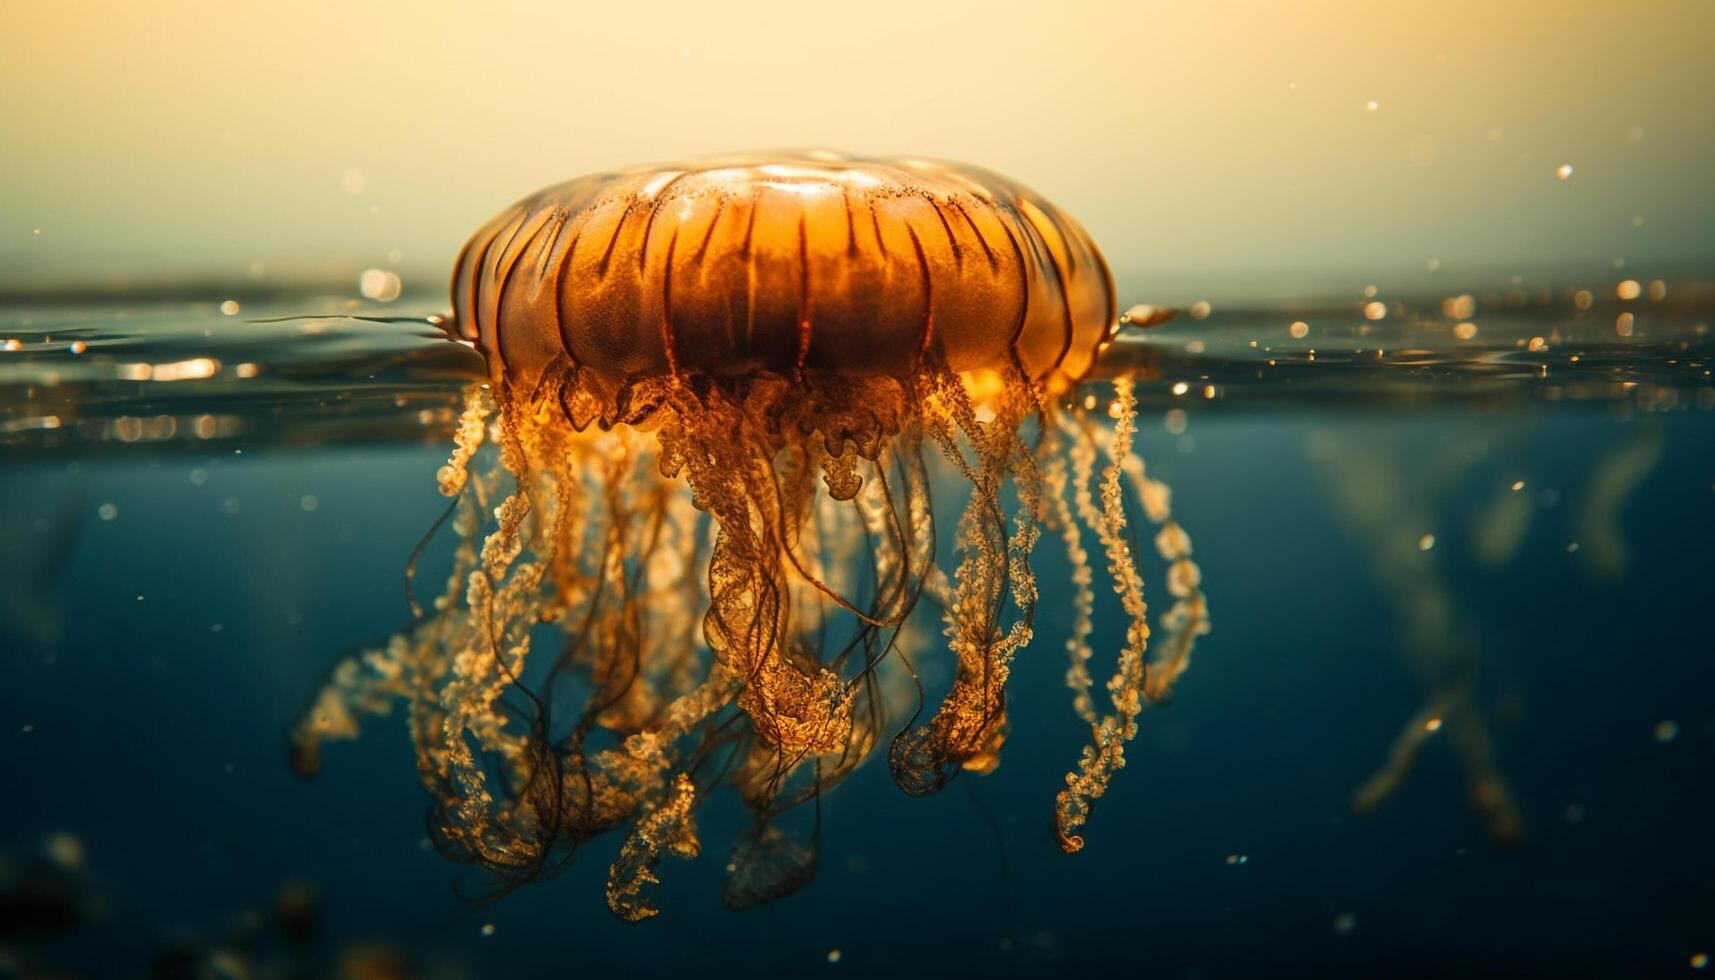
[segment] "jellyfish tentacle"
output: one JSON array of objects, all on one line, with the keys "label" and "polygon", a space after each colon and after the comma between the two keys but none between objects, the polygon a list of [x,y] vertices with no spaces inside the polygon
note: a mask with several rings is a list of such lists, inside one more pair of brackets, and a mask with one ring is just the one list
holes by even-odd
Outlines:
[{"label": "jellyfish tentacle", "polygon": [[850,731],[851,690],[837,675],[820,665],[792,639],[790,588],[781,558],[787,546],[776,529],[797,518],[780,514],[783,496],[773,462],[771,433],[757,432],[751,417],[756,407],[737,404],[718,391],[710,391],[695,415],[681,414],[686,477],[695,495],[715,517],[717,532],[709,566],[710,602],[703,629],[710,648],[744,679],[738,706],[751,716],[758,733],[788,759],[837,748]]},{"label": "jellyfish tentacle", "polygon": [[675,778],[667,797],[639,821],[611,868],[606,893],[610,911],[625,921],[635,922],[657,915],[660,910],[642,894],[645,886],[660,883],[653,869],[660,859],[667,854],[686,859],[695,858],[700,851],[692,811],[696,796],[695,787],[687,775],[681,772]]},{"label": "jellyfish tentacle", "polygon": [[1092,726],[1092,742],[1083,749],[1077,768],[1066,775],[1066,787],[1056,796],[1056,834],[1062,849],[1069,853],[1083,849],[1084,838],[1076,832],[1087,820],[1092,803],[1105,793],[1114,773],[1125,765],[1124,747],[1136,734],[1147,669],[1145,655],[1150,634],[1141,578],[1126,538],[1120,461],[1130,456],[1136,416],[1136,402],[1131,379],[1116,379],[1112,414],[1115,420],[1109,463],[1103,468],[1099,490],[1100,507],[1090,487],[1097,450],[1092,423],[1079,411],[1072,457],[1079,516],[1097,535],[1107,559],[1107,571],[1128,618],[1126,638],[1106,688],[1113,708]]},{"label": "jellyfish tentacle", "polygon": [[[829,586],[815,570],[800,555],[800,528],[813,492],[801,486],[793,486],[790,491],[782,489],[773,516],[777,523],[774,530],[782,542],[782,553],[793,570],[809,585],[823,596],[869,625],[876,626],[888,626],[894,624],[873,618],[848,598]],[[842,456],[825,456],[828,466],[851,467],[856,454],[848,447]],[[853,485],[849,494],[834,493],[834,499],[849,499],[858,492],[859,478],[853,472],[848,478]],[[830,475],[830,486],[835,486],[837,478]]]},{"label": "jellyfish tentacle", "polygon": [[1155,705],[1170,703],[1174,687],[1187,670],[1198,638],[1209,633],[1211,628],[1206,598],[1201,588],[1201,570],[1193,558],[1191,537],[1172,515],[1170,490],[1166,484],[1148,477],[1142,457],[1134,453],[1120,455],[1111,437],[1103,446],[1110,460],[1120,464],[1149,521],[1158,528],[1154,541],[1155,550],[1166,565],[1165,583],[1174,603],[1157,620],[1166,635],[1159,640],[1146,678],[1145,695]]},{"label": "jellyfish tentacle", "polygon": [[[960,767],[986,773],[998,764],[998,752],[1005,735],[1004,689],[1013,656],[1031,640],[1036,589],[1029,558],[1038,533],[1039,485],[1032,454],[1016,435],[1026,416],[1037,407],[1030,382],[1015,370],[1003,383],[990,421],[981,421],[962,380],[943,369],[931,380],[933,401],[941,410],[930,418],[930,431],[949,459],[968,478],[973,492],[961,517],[957,541],[961,553],[950,600],[944,611],[945,632],[956,663],[953,684],[929,724],[902,729],[890,748],[890,760],[897,785],[913,796],[939,791]],[[1020,500],[1009,530],[1001,494],[1010,476]],[[1002,632],[1001,605],[1010,597],[1019,614]],[[974,468],[965,458],[954,433],[965,437],[977,459]]]},{"label": "jellyfish tentacle", "polygon": [[1045,424],[1043,479],[1048,522],[1061,535],[1072,572],[1070,580],[1073,588],[1073,627],[1066,643],[1069,663],[1065,675],[1066,684],[1073,693],[1073,708],[1078,717],[1093,726],[1099,724],[1090,692],[1094,682],[1088,667],[1093,654],[1090,638],[1094,628],[1093,613],[1094,608],[1093,573],[1087,550],[1083,546],[1080,526],[1066,497],[1069,487],[1068,466],[1062,441],[1065,422],[1057,413],[1052,424]]},{"label": "jellyfish tentacle", "polygon": [[464,405],[454,432],[454,447],[448,461],[436,474],[442,496],[455,497],[468,479],[468,465],[483,443],[487,428],[488,417],[493,408],[484,384],[471,384],[466,387],[463,398]]},{"label": "jellyfish tentacle", "polygon": [[818,873],[820,862],[819,837],[813,833],[805,840],[796,839],[770,821],[762,821],[755,824],[739,838],[729,863],[732,869],[722,891],[722,902],[730,911],[741,911],[754,905],[775,900],[802,888]]},{"label": "jellyfish tentacle", "polygon": [[915,607],[934,556],[934,524],[928,493],[928,479],[916,433],[900,440],[899,448],[888,453],[901,471],[905,516],[902,521],[891,482],[888,478],[886,460],[876,462],[874,474],[854,501],[862,528],[876,544],[870,548],[877,597],[875,621],[890,626],[902,625]]},{"label": "jellyfish tentacle", "polygon": [[[539,863],[543,856],[538,817],[529,800],[508,792],[513,801],[498,807],[487,768],[476,753],[497,757],[501,779],[515,787],[531,784],[532,754],[540,751],[538,740],[512,730],[497,705],[504,691],[518,684],[531,646],[532,604],[576,509],[539,484],[529,460],[544,458],[535,442],[542,437],[540,428],[524,426],[517,412],[503,416],[501,460],[516,477],[516,488],[495,511],[498,524],[480,550],[481,566],[468,574],[465,603],[472,615],[474,640],[453,656],[451,679],[441,692],[443,749],[455,798],[445,810],[452,823],[443,829],[449,841],[498,866]],[[525,690],[540,716],[544,708],[534,694]],[[570,485],[562,469],[557,485]],[[532,556],[520,562],[528,546]]]},{"label": "jellyfish tentacle", "polygon": [[[361,716],[387,714],[396,700],[406,700],[415,712],[445,664],[432,653],[445,639],[457,634],[458,622],[433,617],[420,625],[423,642],[412,643],[406,634],[395,635],[383,648],[364,650],[339,661],[290,736],[290,760],[294,770],[307,777],[319,771],[321,746],[324,741],[354,739],[360,734]],[[478,512],[486,493],[485,478],[471,479],[467,467],[482,445],[493,406],[483,385],[471,384],[463,392],[464,407],[455,436],[455,449],[438,479],[443,488],[452,487],[454,529],[459,538],[445,589],[435,608],[443,611],[453,604],[467,574],[478,560],[472,529],[480,522]]]},{"label": "jellyfish tentacle", "polygon": [[[738,911],[756,904],[771,901],[802,888],[815,877],[820,863],[821,793],[825,787],[823,768],[817,761],[806,791],[796,800],[753,806],[757,820],[735,843],[728,866],[728,876],[722,890],[722,902],[729,910]],[[778,819],[784,809],[797,805],[807,798],[814,802],[809,833],[798,837],[780,827]],[[827,781],[836,782],[844,773],[835,773]]]}]

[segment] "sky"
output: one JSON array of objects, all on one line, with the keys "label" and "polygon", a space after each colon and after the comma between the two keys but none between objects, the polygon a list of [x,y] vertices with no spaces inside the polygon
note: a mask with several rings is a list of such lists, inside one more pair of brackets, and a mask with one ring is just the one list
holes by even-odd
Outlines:
[{"label": "sky", "polygon": [[799,146],[967,160],[1013,176],[1061,204],[1090,229],[1116,269],[1122,301],[1197,283],[1230,293],[1470,276],[1580,274],[1613,266],[1690,275],[1715,271],[1714,2],[1471,2],[959,2],[868,0],[858,3],[331,3],[102,2],[0,5],[0,287],[13,289],[182,278],[341,276],[372,266],[398,270],[412,286],[444,278],[461,243],[493,212],[540,186],[592,171],[719,152]]}]

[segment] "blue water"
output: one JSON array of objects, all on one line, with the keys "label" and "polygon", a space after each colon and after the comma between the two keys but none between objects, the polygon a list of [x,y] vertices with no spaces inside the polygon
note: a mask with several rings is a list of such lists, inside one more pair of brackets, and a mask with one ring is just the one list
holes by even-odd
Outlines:
[{"label": "blue water", "polygon": [[[457,360],[413,329],[337,321],[288,349],[202,304],[132,303],[118,311],[13,307],[5,320],[33,345],[0,361],[6,429],[0,448],[0,587],[0,977],[52,966],[84,976],[365,976],[385,948],[411,976],[727,975],[1373,975],[1391,974],[1688,975],[1696,953],[1715,954],[1715,668],[1709,609],[1715,573],[1715,409],[1698,313],[1645,319],[1631,348],[1578,336],[1571,306],[1479,318],[1489,345],[1464,349],[1428,323],[1338,346],[1414,350],[1308,361],[1284,325],[1303,314],[1254,311],[1168,327],[1159,379],[1147,383],[1140,448],[1194,539],[1215,621],[1170,707],[1147,711],[1127,764],[1093,814],[1083,854],[1062,855],[1050,835],[1052,798],[1086,734],[1069,708],[1058,637],[1068,628],[1065,566],[1053,547],[1039,548],[1039,641],[1016,663],[1003,765],[923,800],[905,797],[876,759],[822,800],[822,873],[801,893],[734,915],[719,905],[723,854],[748,817],[721,794],[702,811],[703,858],[661,866],[660,917],[632,926],[609,915],[601,893],[618,839],[598,840],[560,877],[485,903],[468,899],[483,880],[428,848],[412,750],[400,715],[371,721],[362,740],[330,746],[321,776],[305,782],[285,766],[285,736],[339,656],[404,626],[403,564],[445,505],[434,485],[458,395]],[[1369,814],[1354,814],[1351,798],[1448,670],[1464,675],[1526,829],[1518,844],[1496,843],[1469,802],[1466,774],[1447,739],[1432,735],[1400,787]],[[221,361],[213,379],[170,384],[113,379],[113,364],[177,361],[202,352]],[[275,899],[292,882],[313,889],[316,925],[295,940],[275,925]],[[29,867],[69,893],[70,921],[47,927],[30,918]],[[1443,602],[1457,628],[1443,638],[1413,637],[1411,604],[1428,594]],[[1542,333],[1562,325],[1545,379],[1512,340]],[[56,347],[82,335],[106,361],[86,374]],[[1355,517],[1351,494],[1380,495],[1382,522]],[[250,388],[233,378],[239,362],[261,365]],[[1120,624],[1103,619],[1096,638],[1113,645]]]}]

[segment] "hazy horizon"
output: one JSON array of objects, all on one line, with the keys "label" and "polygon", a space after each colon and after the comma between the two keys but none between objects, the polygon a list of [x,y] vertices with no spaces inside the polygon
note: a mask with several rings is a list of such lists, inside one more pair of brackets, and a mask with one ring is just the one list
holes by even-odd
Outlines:
[{"label": "hazy horizon", "polygon": [[964,159],[1012,175],[1060,203],[1087,225],[1106,251],[1126,297],[1210,282],[1243,294],[1383,278],[1428,282],[1539,270],[1588,275],[1615,267],[1687,275],[1715,266],[1715,117],[1700,106],[1715,83],[1707,46],[1715,21],[1710,3],[1412,3],[1200,4],[870,4],[858,9],[772,3],[742,8],[675,5],[579,11],[508,5],[478,15],[437,0],[350,10],[320,2],[273,8],[193,2],[152,9],[111,2],[9,8],[0,15],[0,123],[8,137],[7,180],[0,184],[0,287],[159,278],[336,275],[371,266],[399,270],[416,289],[442,278],[467,235],[501,206],[553,180],[629,164],[753,148],[807,146]]}]

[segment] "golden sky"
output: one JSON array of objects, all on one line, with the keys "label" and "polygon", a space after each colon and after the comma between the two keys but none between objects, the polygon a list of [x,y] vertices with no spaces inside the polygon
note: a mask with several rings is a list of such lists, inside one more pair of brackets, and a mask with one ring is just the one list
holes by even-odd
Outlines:
[{"label": "golden sky", "polygon": [[1467,2],[954,2],[883,0],[836,3],[257,3],[178,1],[8,4],[0,8],[0,126],[5,148],[0,194],[0,282],[12,286],[116,275],[242,274],[258,261],[273,275],[390,264],[412,276],[442,277],[463,239],[501,206],[546,183],[613,166],[730,150],[798,146],[944,157],[983,164],[1030,184],[1080,217],[1109,254],[1126,300],[1167,283],[1299,280],[1340,285],[1440,273],[1605,269],[1618,257],[1635,269],[1710,271],[1715,252],[1714,2]]}]

